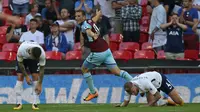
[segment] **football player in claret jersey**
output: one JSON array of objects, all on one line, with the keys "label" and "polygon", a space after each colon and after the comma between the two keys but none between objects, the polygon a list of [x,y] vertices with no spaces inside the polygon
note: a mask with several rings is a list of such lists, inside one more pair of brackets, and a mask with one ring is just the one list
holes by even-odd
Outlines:
[{"label": "football player in claret jersey", "polygon": [[126,92],[125,95],[124,102],[121,104],[116,106],[120,107],[124,107],[128,105],[131,98],[131,95],[135,95],[136,96],[140,93],[143,97],[145,93],[146,94],[148,105],[144,105],[147,106],[156,106],[158,101],[161,99],[160,91],[161,91],[168,95],[172,100],[163,100],[161,105],[170,104],[177,104],[182,106],[184,103],[184,102],[176,90],[167,78],[166,76],[159,73],[155,71],[151,71],[153,72],[147,72],[139,75],[135,77],[129,82],[125,83],[124,88]]},{"label": "football player in claret jersey", "polygon": [[75,14],[77,22],[82,24],[81,25],[80,27],[81,29],[81,41],[87,41],[87,44],[91,50],[91,52],[82,65],[82,70],[83,76],[85,79],[88,85],[90,92],[86,98],[83,100],[88,101],[89,101],[94,98],[98,97],[98,94],[94,86],[92,76],[90,72],[91,69],[104,63],[111,72],[112,73],[125,79],[129,82],[132,78],[133,77],[126,72],[127,71],[121,70],[119,69],[115,61],[107,43],[103,38],[99,36],[99,29],[96,25],[95,23],[101,15],[101,11],[97,12],[95,17],[94,18],[90,20],[86,20],[85,12],[81,10],[76,12]]},{"label": "football player in claret jersey", "polygon": [[[18,78],[17,77],[17,82],[15,86],[16,95],[17,99],[17,104],[15,108],[14,106],[14,110],[18,110],[22,109],[22,95],[21,97],[23,90],[23,81],[25,77],[27,84],[32,86],[33,97],[32,108],[34,110],[38,110],[37,99],[38,99],[42,89],[42,84],[44,73],[44,67],[46,63],[46,59],[44,50],[43,49],[38,43],[34,42],[23,42],[20,46],[17,53],[17,65],[16,70]],[[28,74],[28,70],[30,72],[32,76],[32,81],[30,78]]]}]

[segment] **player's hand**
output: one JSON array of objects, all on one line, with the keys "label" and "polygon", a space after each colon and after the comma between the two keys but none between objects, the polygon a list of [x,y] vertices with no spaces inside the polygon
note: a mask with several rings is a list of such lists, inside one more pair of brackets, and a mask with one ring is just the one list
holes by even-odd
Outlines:
[{"label": "player's hand", "polygon": [[116,107],[122,107],[121,104],[115,104],[117,105],[113,105]]},{"label": "player's hand", "polygon": [[38,83],[35,89],[35,92],[39,95],[41,93],[42,89],[42,84]]},{"label": "player's hand", "polygon": [[31,78],[27,75],[25,78],[28,85],[31,85],[32,83],[32,82]]}]

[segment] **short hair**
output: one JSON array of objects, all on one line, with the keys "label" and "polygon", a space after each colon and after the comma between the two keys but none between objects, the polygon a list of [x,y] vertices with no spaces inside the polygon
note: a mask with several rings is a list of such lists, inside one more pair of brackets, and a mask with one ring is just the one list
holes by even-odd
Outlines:
[{"label": "short hair", "polygon": [[133,86],[132,82],[126,82],[124,85],[124,90],[129,93],[130,93],[131,89]]},{"label": "short hair", "polygon": [[85,11],[81,10],[77,10],[76,13],[82,13],[83,16],[87,16],[86,15]]},{"label": "short hair", "polygon": [[32,54],[34,58],[39,59],[39,58],[41,55],[41,49],[38,47],[33,47],[32,50]]},{"label": "short hair", "polygon": [[40,19],[42,22],[42,16],[38,15],[37,15],[33,18],[38,19]]},{"label": "short hair", "polygon": [[32,9],[34,9],[35,5],[39,5],[35,3],[34,3],[30,5],[29,11],[31,12]]},{"label": "short hair", "polygon": [[34,18],[30,20],[30,22],[34,22],[38,23],[37,19]]}]

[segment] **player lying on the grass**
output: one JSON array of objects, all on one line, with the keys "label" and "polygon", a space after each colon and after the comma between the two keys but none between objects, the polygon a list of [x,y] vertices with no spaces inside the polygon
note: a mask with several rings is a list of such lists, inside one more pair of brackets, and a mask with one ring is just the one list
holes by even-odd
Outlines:
[{"label": "player lying on the grass", "polygon": [[159,73],[155,71],[151,71],[153,72],[149,72],[143,73],[135,77],[129,82],[125,83],[124,88],[126,92],[126,97],[125,95],[124,102],[116,107],[124,107],[128,105],[131,98],[131,95],[133,95],[137,96],[140,92],[141,96],[144,96],[146,93],[146,97],[147,99],[148,105],[144,105],[147,106],[155,106],[157,105],[157,101],[161,98],[160,91],[162,91],[168,95],[173,101],[166,100],[168,101],[165,102],[164,100],[164,103],[174,103],[182,106],[184,103],[184,102],[176,90],[173,86],[169,81],[166,76]]},{"label": "player lying on the grass", "polygon": [[99,35],[100,31],[100,30],[95,24],[100,16],[102,16],[101,11],[97,12],[95,17],[97,17],[90,20],[86,20],[86,15],[84,11],[80,10],[81,11],[76,11],[75,15],[78,23],[81,23],[81,37],[80,37],[82,44],[82,48],[83,46],[83,41],[85,41],[90,49],[91,49],[91,53],[90,54],[84,62],[81,69],[83,74],[83,76],[87,82],[90,92],[86,98],[83,100],[88,101],[99,96],[94,86],[92,76],[90,72],[90,70],[97,66],[99,66],[104,63],[111,72],[112,73],[125,79],[129,82],[132,78],[132,76],[128,73],[125,71],[119,69],[115,61],[107,43],[103,38],[103,37]]},{"label": "player lying on the grass", "polygon": [[[42,84],[44,73],[44,67],[46,63],[46,59],[44,50],[43,49],[38,43],[34,42],[23,42],[20,46],[17,53],[17,66],[16,70],[18,78],[17,81],[15,88],[17,99],[17,104],[15,108],[14,106],[14,110],[18,110],[22,109],[22,97],[21,95],[23,91],[23,83],[24,77],[25,77],[27,84],[32,86],[33,97],[32,108],[32,109],[37,110],[39,109],[37,104],[37,100],[39,97],[40,92],[41,94],[42,88]],[[29,70],[32,76],[32,80],[30,78],[27,72]],[[33,80],[33,82],[31,81]]]}]

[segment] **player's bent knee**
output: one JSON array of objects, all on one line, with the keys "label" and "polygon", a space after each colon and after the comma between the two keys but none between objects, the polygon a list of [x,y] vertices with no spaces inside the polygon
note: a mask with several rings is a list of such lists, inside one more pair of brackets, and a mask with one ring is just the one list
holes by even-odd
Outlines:
[{"label": "player's bent knee", "polygon": [[17,80],[19,81],[23,81],[24,79],[24,78],[23,74],[19,73],[17,73]]},{"label": "player's bent knee", "polygon": [[88,73],[90,71],[88,69],[82,66],[81,69],[82,73]]},{"label": "player's bent knee", "polygon": [[110,70],[112,74],[119,76],[120,75],[120,71],[122,71],[117,67],[113,68],[108,70]]}]

